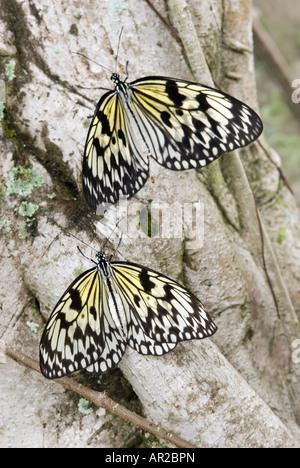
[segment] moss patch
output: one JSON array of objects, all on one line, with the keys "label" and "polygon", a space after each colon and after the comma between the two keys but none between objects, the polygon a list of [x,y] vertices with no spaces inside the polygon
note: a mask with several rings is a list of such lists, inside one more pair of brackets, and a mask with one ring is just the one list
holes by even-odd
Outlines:
[{"label": "moss patch", "polygon": [[280,228],[278,232],[277,241],[280,244],[285,240],[287,236],[286,229],[284,228]]},{"label": "moss patch", "polygon": [[36,172],[31,168],[25,168],[21,166],[17,166],[12,169],[10,173],[10,179],[7,184],[7,194],[14,194],[22,196],[30,195],[35,187],[41,187],[43,184],[43,178],[42,174]]}]

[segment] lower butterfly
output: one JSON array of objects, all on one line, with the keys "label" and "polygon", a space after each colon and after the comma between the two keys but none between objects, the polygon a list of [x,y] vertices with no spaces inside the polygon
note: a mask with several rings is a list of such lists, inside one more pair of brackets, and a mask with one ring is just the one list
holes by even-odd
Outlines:
[{"label": "lower butterfly", "polygon": [[99,205],[115,203],[121,198],[130,198],[145,184],[149,175],[149,156],[153,157],[159,164],[171,170],[200,169],[217,159],[221,154],[247,145],[258,138],[263,128],[261,119],[250,107],[233,97],[218,90],[192,82],[165,77],[151,76],[139,79],[130,83],[120,80],[119,74],[113,73],[111,79],[115,85],[115,89],[103,95],[97,105],[88,132],[84,152],[82,178],[84,195],[90,207],[96,210]]},{"label": "lower butterfly", "polygon": [[88,270],[75,279],[59,300],[50,316],[43,333],[40,344],[40,366],[42,374],[49,379],[58,378],[80,370],[97,373],[104,373],[119,363],[123,356],[127,345],[141,354],[159,356],[172,351],[180,341],[205,338],[214,334],[217,328],[199,300],[185,288],[170,278],[151,269],[130,262],[110,262],[101,251],[97,256],[94,267]]}]

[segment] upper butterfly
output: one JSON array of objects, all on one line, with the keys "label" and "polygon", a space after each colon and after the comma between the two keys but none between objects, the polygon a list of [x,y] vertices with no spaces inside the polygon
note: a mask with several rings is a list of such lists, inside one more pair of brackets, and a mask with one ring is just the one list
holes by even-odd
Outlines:
[{"label": "upper butterfly", "polygon": [[85,146],[82,175],[84,192],[88,205],[96,210],[98,205],[106,203],[115,203],[122,197],[132,197],[147,181],[149,170],[149,156],[153,157],[158,163],[171,170],[182,170],[194,168],[201,168],[211,163],[223,153],[245,146],[259,137],[263,128],[261,119],[251,108],[233,97],[215,89],[188,81],[156,76],[142,78],[129,83],[120,80],[119,74],[113,73],[111,79],[115,84],[115,89],[103,95],[97,105],[88,133]]}]

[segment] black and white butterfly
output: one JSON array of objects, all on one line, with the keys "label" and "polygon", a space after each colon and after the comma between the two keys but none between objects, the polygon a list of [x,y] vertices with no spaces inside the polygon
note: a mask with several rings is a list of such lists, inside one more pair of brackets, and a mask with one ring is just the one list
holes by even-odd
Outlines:
[{"label": "black and white butterfly", "polygon": [[172,170],[199,169],[211,163],[223,153],[245,146],[257,139],[262,132],[263,126],[260,118],[250,107],[231,96],[215,89],[192,82],[157,76],[150,76],[128,83],[120,80],[119,74],[113,72],[111,79],[115,85],[115,89],[104,94],[98,103],[88,131],[84,153],[82,177],[84,195],[90,207],[96,210],[99,205],[114,203],[125,197],[131,198],[145,184],[149,175],[149,156],[153,157],[160,165]]},{"label": "black and white butterfly", "polygon": [[141,354],[159,356],[172,351],[180,341],[205,338],[214,334],[217,328],[197,297],[175,281],[166,276],[151,269],[129,262],[110,262],[103,252],[98,252],[95,266],[76,278],[61,297],[50,316],[43,333],[40,344],[40,368],[43,375],[49,379],[58,378],[83,369],[89,372],[102,373],[117,365],[123,356],[127,345]]}]

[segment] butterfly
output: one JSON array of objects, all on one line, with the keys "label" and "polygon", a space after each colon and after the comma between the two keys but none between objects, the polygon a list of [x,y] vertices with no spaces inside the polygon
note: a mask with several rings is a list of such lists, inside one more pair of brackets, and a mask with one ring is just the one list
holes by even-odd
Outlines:
[{"label": "butterfly", "polygon": [[150,76],[127,83],[126,79],[122,82],[118,73],[112,73],[111,79],[115,85],[115,89],[104,94],[97,104],[87,135],[84,152],[82,175],[83,191],[88,205],[95,210],[102,205],[116,203],[119,199],[131,197],[143,187],[149,177],[149,156],[153,157],[159,164],[171,170],[200,169],[217,159],[221,154],[249,144],[259,137],[263,128],[262,120],[250,107],[233,97],[218,90],[199,84],[183,80],[157,76]]},{"label": "butterfly", "polygon": [[174,280],[149,268],[130,262],[111,262],[103,252],[99,252],[94,260],[95,266],[81,274],[74,280],[59,300],[49,318],[40,341],[40,368],[43,375],[50,379],[58,378],[77,371],[84,370],[95,373],[104,373],[118,364],[123,357],[127,345],[141,354],[159,356],[169,352],[181,341],[209,337],[218,329],[198,298]]}]

